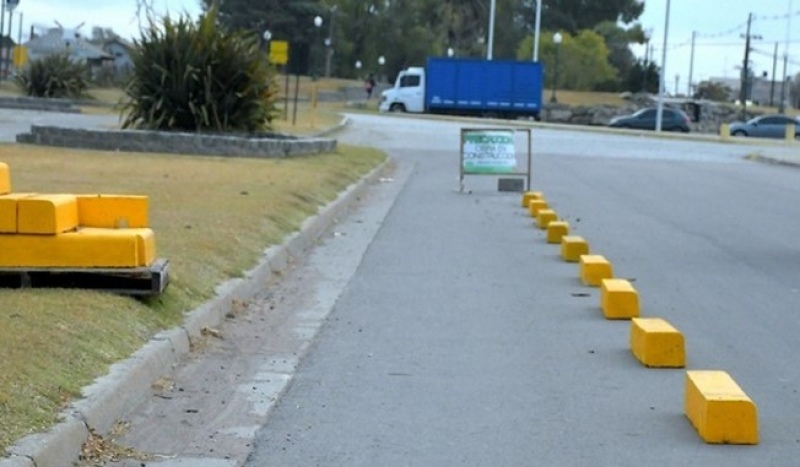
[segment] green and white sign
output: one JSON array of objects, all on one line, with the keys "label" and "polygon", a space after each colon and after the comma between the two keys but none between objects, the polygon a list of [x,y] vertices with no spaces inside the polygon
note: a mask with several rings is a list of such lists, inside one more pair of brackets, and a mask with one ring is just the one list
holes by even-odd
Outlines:
[{"label": "green and white sign", "polygon": [[514,172],[517,164],[513,130],[471,130],[462,132],[463,170],[465,174],[505,174]]}]

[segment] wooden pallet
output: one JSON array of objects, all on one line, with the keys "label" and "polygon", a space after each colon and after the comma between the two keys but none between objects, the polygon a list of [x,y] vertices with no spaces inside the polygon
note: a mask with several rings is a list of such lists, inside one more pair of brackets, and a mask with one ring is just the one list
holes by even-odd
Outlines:
[{"label": "wooden pallet", "polygon": [[164,291],[169,282],[169,261],[165,259],[157,259],[149,267],[133,268],[30,268],[26,267],[0,268],[0,288],[60,288],[101,290],[120,294],[145,297],[158,295]]}]

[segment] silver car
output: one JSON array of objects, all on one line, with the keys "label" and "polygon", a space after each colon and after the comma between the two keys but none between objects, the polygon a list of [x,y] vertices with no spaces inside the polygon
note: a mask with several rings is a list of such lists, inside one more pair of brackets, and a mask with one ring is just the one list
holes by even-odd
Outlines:
[{"label": "silver car", "polygon": [[765,115],[754,118],[744,123],[740,122],[730,124],[730,134],[734,136],[747,137],[777,138],[781,139],[785,138],[787,125],[794,125],[794,135],[795,139],[800,138],[800,121],[793,117],[789,116],[776,114],[777,115]]}]

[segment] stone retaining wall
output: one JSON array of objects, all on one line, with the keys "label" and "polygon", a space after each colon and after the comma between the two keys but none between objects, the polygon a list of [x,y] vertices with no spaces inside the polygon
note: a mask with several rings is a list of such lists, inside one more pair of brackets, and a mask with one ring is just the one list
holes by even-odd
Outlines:
[{"label": "stone retaining wall", "polygon": [[[542,121],[554,123],[601,126],[607,125],[613,117],[631,114],[644,107],[656,107],[657,103],[654,98],[638,96],[636,100],[628,102],[620,106],[612,105],[575,106],[559,103],[546,103],[542,112]],[[692,105],[699,106],[699,120],[691,122],[690,126],[693,132],[706,133],[718,133],[721,124],[742,121],[741,109],[730,104],[705,101],[697,101],[689,105],[688,101],[674,99],[664,105],[683,109],[692,119],[694,112]],[[744,117],[745,120],[762,114],[762,112],[747,109],[747,113]]]},{"label": "stone retaining wall", "polygon": [[247,157],[278,158],[334,151],[338,142],[334,139],[320,138],[300,138],[278,134],[252,138],[240,136],[131,130],[93,130],[48,126],[32,125],[30,133],[18,134],[15,140],[19,143],[85,149],[116,151]]}]

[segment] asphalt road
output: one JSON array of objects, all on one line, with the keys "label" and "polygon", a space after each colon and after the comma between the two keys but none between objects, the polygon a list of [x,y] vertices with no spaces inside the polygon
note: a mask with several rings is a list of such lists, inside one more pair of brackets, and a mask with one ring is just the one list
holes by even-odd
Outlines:
[{"label": "asphalt road", "polygon": [[[314,251],[222,327],[222,339],[209,341],[205,349],[154,390],[154,396],[126,420],[131,425],[118,441],[150,455],[147,466],[487,466],[796,465],[800,447],[800,371],[792,360],[800,348],[800,321],[794,315],[800,290],[800,225],[795,216],[800,200],[800,169],[745,161],[747,154],[789,156],[797,147],[783,144],[746,145],[567,130],[535,129],[534,185],[595,251],[611,260],[617,276],[635,280],[644,316],[664,317],[681,330],[687,339],[688,368],[727,370],[760,407],[761,445],[750,447],[704,445],[683,414],[683,370],[644,369],[629,353],[628,323],[603,320],[598,291],[579,284],[577,265],[564,263],[520,204],[519,194],[497,193],[494,177],[468,177],[465,193],[458,193],[458,128],[475,125],[381,116],[352,115],[353,124],[339,136],[342,142],[378,146],[395,159],[397,171],[369,189],[361,206],[345,217]],[[139,467],[141,461],[127,460],[113,465]]]},{"label": "asphalt road", "polygon": [[0,142],[15,142],[17,134],[29,132],[32,125],[56,126],[85,129],[89,128],[110,129],[119,129],[119,116],[111,115],[72,114],[55,112],[15,109],[0,109]]},{"label": "asphalt road", "polygon": [[550,130],[535,131],[534,188],[543,191],[555,210],[589,241],[592,251],[608,257],[617,276],[635,280],[644,315],[663,317],[680,329],[687,339],[688,368],[727,370],[758,405],[761,441],[757,447],[709,446],[702,442],[683,414],[683,370],[646,370],[629,354],[627,322],[606,322],[599,308],[599,292],[579,284],[576,265],[561,262],[558,247],[548,244],[521,206],[517,194],[499,194],[489,179],[468,179],[468,194],[455,193],[459,124],[353,115],[354,123],[342,141],[383,147],[411,174],[288,388],[255,438],[255,448],[246,465],[351,466],[527,465],[612,466],[669,465],[707,466],[796,465],[800,447],[800,371],[793,358],[799,354],[800,240],[800,170],[745,161],[745,154],[789,151],[786,146],[750,146]]}]

